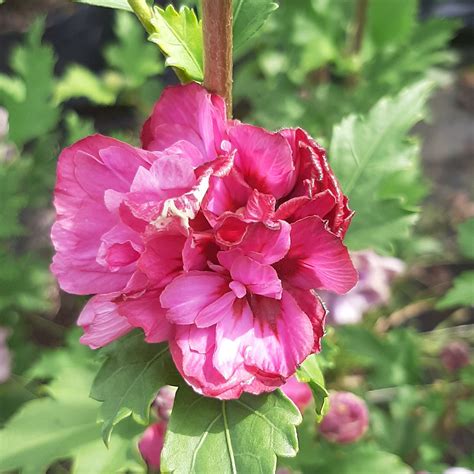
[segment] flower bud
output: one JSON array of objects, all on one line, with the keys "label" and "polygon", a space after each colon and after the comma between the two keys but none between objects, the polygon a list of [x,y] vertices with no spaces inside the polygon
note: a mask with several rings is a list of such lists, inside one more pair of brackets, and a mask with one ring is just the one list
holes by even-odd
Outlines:
[{"label": "flower bud", "polygon": [[331,442],[342,444],[351,443],[357,441],[364,435],[368,427],[368,411],[364,400],[349,392],[331,392],[329,399],[329,411],[320,424],[319,428],[321,435]]},{"label": "flower bud", "polygon": [[450,341],[442,350],[440,355],[443,366],[450,372],[455,372],[469,364],[470,358],[470,349],[468,344],[462,341]]},{"label": "flower bud", "polygon": [[164,438],[166,431],[166,422],[160,422],[151,425],[146,429],[138,444],[139,450],[144,460],[145,460],[149,467],[155,470],[159,470],[160,466],[160,457],[164,442]]},{"label": "flower bud", "polygon": [[312,398],[312,394],[311,390],[308,385],[304,383],[297,380],[296,376],[292,376],[281,388],[285,395],[289,397],[297,406],[302,413],[311,402]]}]

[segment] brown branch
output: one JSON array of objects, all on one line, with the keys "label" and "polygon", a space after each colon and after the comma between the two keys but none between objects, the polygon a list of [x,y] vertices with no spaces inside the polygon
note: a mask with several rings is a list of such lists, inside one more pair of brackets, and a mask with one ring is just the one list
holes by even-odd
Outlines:
[{"label": "brown branch", "polygon": [[352,43],[350,47],[350,53],[356,54],[360,51],[362,44],[366,22],[367,13],[368,5],[368,0],[358,0],[357,2],[355,14],[355,29],[353,38]]},{"label": "brown branch", "polygon": [[228,117],[232,117],[232,0],[202,0],[202,7],[204,50],[204,85],[206,89],[223,97],[226,103]]}]

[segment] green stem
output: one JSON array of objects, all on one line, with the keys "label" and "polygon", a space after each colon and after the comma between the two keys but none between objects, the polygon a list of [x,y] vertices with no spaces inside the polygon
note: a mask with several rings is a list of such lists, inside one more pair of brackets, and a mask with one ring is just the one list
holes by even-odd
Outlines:
[{"label": "green stem", "polygon": [[144,27],[148,34],[152,34],[154,30],[151,22],[152,16],[152,9],[146,2],[146,0],[128,0],[128,2],[133,11]]}]

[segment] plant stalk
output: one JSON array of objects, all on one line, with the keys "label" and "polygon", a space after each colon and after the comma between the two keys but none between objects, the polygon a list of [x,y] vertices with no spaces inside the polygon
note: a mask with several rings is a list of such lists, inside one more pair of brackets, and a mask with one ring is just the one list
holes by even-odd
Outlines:
[{"label": "plant stalk", "polygon": [[204,47],[204,85],[206,89],[219,95],[225,99],[228,119],[232,117],[232,4],[232,0],[202,0],[203,35]]},{"label": "plant stalk", "polygon": [[149,7],[145,0],[128,0],[128,3],[135,14],[144,27],[148,34],[152,34],[154,30],[151,22],[152,16],[152,10],[150,6]]},{"label": "plant stalk", "polygon": [[350,47],[350,53],[354,54],[358,54],[361,48],[366,26],[368,5],[368,0],[358,0],[357,2],[355,14],[355,28],[353,36],[352,43]]}]

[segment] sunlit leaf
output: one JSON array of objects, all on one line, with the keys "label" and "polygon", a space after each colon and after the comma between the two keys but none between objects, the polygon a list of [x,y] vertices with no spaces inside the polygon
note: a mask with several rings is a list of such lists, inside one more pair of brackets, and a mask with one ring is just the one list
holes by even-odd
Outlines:
[{"label": "sunlit leaf", "polygon": [[237,50],[251,38],[263,25],[271,13],[278,8],[278,4],[271,0],[233,0],[233,44],[234,50]]},{"label": "sunlit leaf", "polygon": [[136,420],[144,424],[148,422],[150,406],[156,394],[161,387],[168,384],[176,383],[176,373],[166,344],[149,344],[144,342],[142,333],[136,332],[119,340],[107,348],[108,356],[94,380],[91,391],[91,397],[102,402],[101,412],[103,423],[102,432],[105,443],[109,442],[114,425],[132,414]]},{"label": "sunlit leaf", "polygon": [[312,390],[313,396],[315,402],[316,420],[319,421],[324,417],[329,407],[328,392],[325,387],[324,377],[318,363],[318,356],[314,354],[308,357],[298,369],[296,375],[299,381],[307,383]]},{"label": "sunlit leaf", "polygon": [[382,99],[374,106],[365,118],[350,116],[335,126],[329,152],[331,164],[341,184],[343,190],[349,197],[351,207],[356,213],[347,236],[347,243],[350,249],[355,250],[371,247],[381,252],[389,252],[397,239],[408,237],[410,228],[416,218],[416,205],[424,193],[420,192],[413,193],[412,188],[420,185],[419,155],[417,145],[409,141],[407,135],[412,126],[423,118],[423,110],[432,87],[430,83],[424,81],[404,89],[397,97]]},{"label": "sunlit leaf", "polygon": [[162,455],[162,471],[176,474],[209,473],[217,471],[222,474],[253,473],[271,474],[275,472],[277,456],[288,457],[295,456],[298,448],[295,426],[301,422],[301,416],[298,410],[280,390],[260,396],[244,395],[237,400],[224,401],[200,396],[185,386],[178,389]]},{"label": "sunlit leaf", "polygon": [[203,80],[203,48],[202,25],[196,16],[194,10],[187,7],[183,7],[177,12],[172,5],[168,5],[165,9],[158,7],[154,7],[154,14],[151,22],[155,30],[149,37],[150,41],[156,43],[166,56],[166,65],[177,69],[183,81],[195,80],[199,82]]}]

